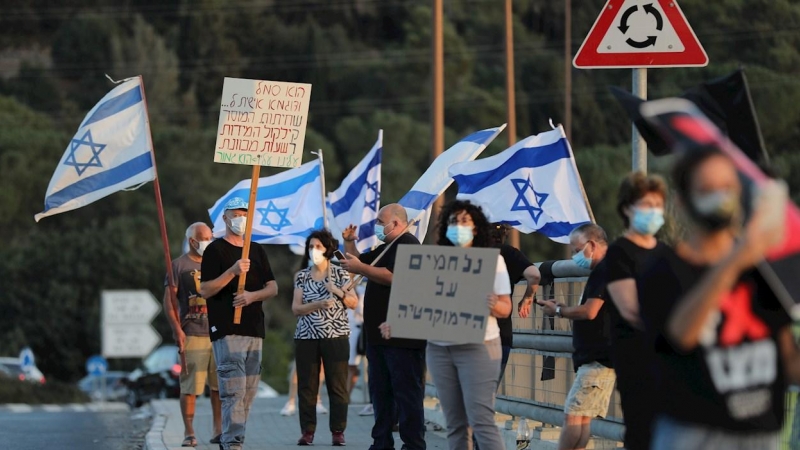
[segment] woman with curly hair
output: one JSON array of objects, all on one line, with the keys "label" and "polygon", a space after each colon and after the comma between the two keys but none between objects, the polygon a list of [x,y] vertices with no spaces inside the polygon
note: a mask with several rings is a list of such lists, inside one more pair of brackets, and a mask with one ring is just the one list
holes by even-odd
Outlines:
[{"label": "woman with curly hair", "polygon": [[299,415],[302,434],[297,445],[312,445],[316,428],[316,401],[318,394],[321,363],[324,367],[326,383],[330,399],[330,428],[333,446],[345,445],[344,432],[346,427],[349,398],[348,380],[349,340],[350,329],[346,310],[355,308],[358,301],[353,291],[345,292],[343,288],[350,279],[347,271],[329,262],[339,244],[328,230],[315,230],[307,239],[302,264],[303,269],[296,274],[292,310],[298,320],[295,336]]},{"label": "woman with curly hair", "polygon": [[[449,450],[462,450],[472,448],[469,429],[472,428],[474,437],[482,450],[501,450],[505,447],[494,420],[494,404],[502,356],[499,327],[496,318],[508,316],[511,312],[511,288],[505,262],[499,254],[493,288],[487,288],[487,305],[489,312],[483,344],[460,344],[438,341],[428,341],[426,355],[428,369],[433,378],[446,419]],[[490,225],[480,207],[469,202],[456,200],[448,204],[442,209],[437,227],[437,244],[446,246],[473,247],[491,247]],[[390,328],[385,323],[381,327],[385,338],[390,335]]]}]

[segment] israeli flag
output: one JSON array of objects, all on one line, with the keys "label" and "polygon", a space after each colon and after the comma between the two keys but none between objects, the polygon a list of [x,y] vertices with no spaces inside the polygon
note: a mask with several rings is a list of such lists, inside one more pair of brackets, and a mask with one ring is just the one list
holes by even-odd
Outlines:
[{"label": "israeli flag", "polygon": [[34,215],[37,222],[45,217],[79,208],[118,191],[136,186],[155,179],[156,175],[151,149],[149,125],[143,97],[141,76],[125,80],[104,96],[86,116],[68,146],[58,165],[46,191],[43,212]]},{"label": "israeli flag", "polygon": [[436,199],[448,188],[453,181],[448,171],[453,164],[465,161],[473,161],[507,125],[503,124],[502,126],[476,132],[466,137],[452,146],[436,158],[425,172],[406,195],[401,198],[398,203],[406,208],[409,220],[419,220],[419,224],[414,228],[409,229],[422,242],[426,236],[431,213],[431,208]]},{"label": "israeli flag", "polygon": [[503,222],[524,233],[539,232],[559,243],[569,243],[568,236],[572,229],[591,220],[580,179],[570,145],[561,126],[553,130],[526,138],[499,154],[472,162],[455,164],[449,172],[458,184],[458,199],[468,200],[481,206],[490,222]]},{"label": "israeli flag", "polygon": [[344,179],[337,190],[328,194],[328,210],[332,218],[330,225],[331,230],[337,238],[341,235],[341,231],[353,224],[358,226],[358,238],[356,245],[359,252],[363,252],[379,244],[379,240],[375,237],[374,227],[380,207],[382,145],[382,130],[380,130],[378,138],[370,151],[350,172]]},{"label": "israeli flag", "polygon": [[[285,171],[276,175],[259,179],[255,205],[250,205],[249,214],[253,215],[252,241],[264,244],[290,244],[305,245],[305,241],[312,231],[324,228],[320,161],[317,159],[290,170]],[[208,210],[213,226],[213,236],[218,237],[225,236],[225,225],[223,219],[223,206],[233,197],[248,199],[250,191],[250,180],[246,179],[239,182]]]}]

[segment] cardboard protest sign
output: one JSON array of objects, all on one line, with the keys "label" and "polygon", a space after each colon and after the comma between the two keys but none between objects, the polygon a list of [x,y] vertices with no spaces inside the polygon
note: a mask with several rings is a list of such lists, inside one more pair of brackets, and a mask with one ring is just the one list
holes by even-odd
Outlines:
[{"label": "cardboard protest sign", "polygon": [[311,84],[230,78],[224,78],[219,124],[213,162],[235,164],[282,167],[293,168],[301,165],[311,90]]},{"label": "cardboard protest sign", "polygon": [[493,290],[499,249],[490,248],[465,248],[440,246],[400,245],[397,250],[387,320],[391,327],[392,337],[422,339],[460,343],[482,343],[489,316],[487,297]]}]

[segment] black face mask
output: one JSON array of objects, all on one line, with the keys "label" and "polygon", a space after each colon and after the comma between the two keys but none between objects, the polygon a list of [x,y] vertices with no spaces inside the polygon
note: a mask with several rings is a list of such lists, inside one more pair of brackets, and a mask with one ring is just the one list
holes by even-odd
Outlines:
[{"label": "black face mask", "polygon": [[689,203],[689,211],[694,220],[705,229],[711,231],[718,231],[730,227],[739,215],[740,209],[739,199],[732,191],[721,190],[703,194],[697,194],[693,195]]}]

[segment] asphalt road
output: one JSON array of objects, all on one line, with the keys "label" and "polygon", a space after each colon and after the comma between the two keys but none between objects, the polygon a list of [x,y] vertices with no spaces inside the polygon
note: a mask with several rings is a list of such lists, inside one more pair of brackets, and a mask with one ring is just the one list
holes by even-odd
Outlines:
[{"label": "asphalt road", "polygon": [[20,412],[0,411],[0,449],[29,450],[45,449],[50,450],[140,450],[144,443],[144,437],[150,426],[151,419],[135,413],[127,412],[79,412],[66,409],[59,411],[51,411],[35,410],[31,412]]}]

